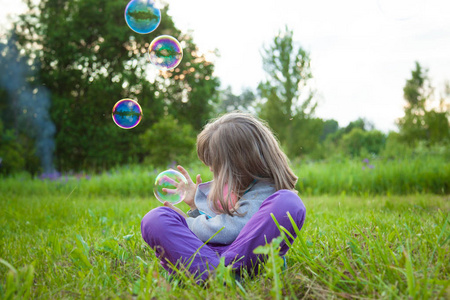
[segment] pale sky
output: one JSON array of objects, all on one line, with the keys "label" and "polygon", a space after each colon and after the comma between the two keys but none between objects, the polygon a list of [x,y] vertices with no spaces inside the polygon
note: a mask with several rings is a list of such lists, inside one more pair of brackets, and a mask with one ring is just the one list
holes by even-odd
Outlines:
[{"label": "pale sky", "polygon": [[[446,80],[450,80],[450,1],[444,0],[296,0],[229,0],[225,1],[205,0],[166,0],[170,5],[169,12],[178,28],[184,32],[193,31],[194,40],[204,53],[218,48],[221,56],[215,60],[216,69],[215,75],[219,77],[223,87],[231,85],[235,93],[239,93],[243,87],[255,88],[264,77],[260,52],[263,45],[268,44],[286,24],[294,31],[294,40],[311,53],[313,79],[311,83],[317,91],[319,104],[316,115],[325,119],[334,118],[342,127],[361,116],[374,123],[376,128],[385,132],[396,129],[394,121],[403,115],[403,87],[417,61],[427,68],[433,85],[438,91],[442,90]],[[5,14],[20,11],[20,5],[15,1],[0,0],[0,19],[5,25]]]}]

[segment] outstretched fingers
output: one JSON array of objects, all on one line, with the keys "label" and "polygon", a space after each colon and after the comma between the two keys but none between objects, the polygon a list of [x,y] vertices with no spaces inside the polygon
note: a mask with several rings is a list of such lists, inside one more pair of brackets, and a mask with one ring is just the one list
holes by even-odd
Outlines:
[{"label": "outstretched fingers", "polygon": [[178,169],[183,175],[187,180],[188,182],[188,184],[193,184],[193,182],[188,172],[180,165],[177,166]]},{"label": "outstretched fingers", "polygon": [[175,194],[177,193],[177,189],[173,189],[163,188],[162,191],[168,194]]},{"label": "outstretched fingers", "polygon": [[177,182],[173,179],[165,175],[164,174],[163,178],[166,182],[175,186],[179,183]]}]

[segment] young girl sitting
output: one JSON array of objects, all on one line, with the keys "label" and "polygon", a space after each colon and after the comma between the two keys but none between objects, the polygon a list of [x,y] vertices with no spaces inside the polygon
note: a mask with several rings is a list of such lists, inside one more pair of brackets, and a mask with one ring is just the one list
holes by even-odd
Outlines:
[{"label": "young girl sitting", "polygon": [[[214,180],[203,184],[199,174],[194,183],[186,170],[181,165],[177,168],[188,180],[187,192],[183,200],[191,209],[187,214],[167,202],[161,207],[152,210],[146,214],[141,223],[141,230],[143,238],[148,245],[152,247],[166,270],[173,273],[172,266],[188,268],[189,272],[205,280],[219,263],[221,257],[225,258],[225,265],[230,265],[239,274],[242,269],[254,273],[258,264],[264,261],[264,257],[254,254],[253,250],[279,236],[280,232],[271,216],[271,212],[280,225],[286,228],[295,239],[296,234],[286,212],[289,212],[299,229],[303,226],[306,211],[304,205],[294,189],[297,178],[288,165],[288,160],[270,129],[261,121],[249,114],[235,112],[224,115],[206,125],[203,131],[197,136],[197,153],[200,160],[212,170]],[[284,255],[289,249],[284,240],[281,245],[280,255]],[[216,234],[207,244],[202,245]]]}]

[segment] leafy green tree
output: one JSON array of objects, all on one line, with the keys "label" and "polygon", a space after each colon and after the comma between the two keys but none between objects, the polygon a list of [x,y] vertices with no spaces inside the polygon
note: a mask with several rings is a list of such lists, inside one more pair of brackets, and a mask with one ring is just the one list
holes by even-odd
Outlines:
[{"label": "leafy green tree", "polygon": [[362,118],[358,118],[357,120],[353,121],[352,121],[345,127],[339,128],[333,132],[329,133],[326,138],[326,140],[328,144],[332,144],[335,146],[337,146],[344,135],[349,133],[355,129],[357,128],[363,130],[361,131],[366,131],[374,128],[373,127],[368,121],[367,121]]},{"label": "leafy green tree", "polygon": [[0,174],[10,174],[15,172],[24,170],[25,168],[24,150],[17,138],[12,129],[6,131],[2,122],[0,119]]},{"label": "leafy green tree", "polygon": [[430,110],[425,112],[424,118],[426,137],[429,143],[432,144],[442,143],[446,143],[450,142],[450,129],[448,116],[449,116],[448,112],[439,112],[435,110]]},{"label": "leafy green tree", "polygon": [[363,130],[359,128],[355,128],[350,132],[346,134],[345,133],[340,141],[340,145],[344,152],[344,153],[348,154],[352,156],[359,156],[360,153],[364,145],[364,132]]},{"label": "leafy green tree", "polygon": [[358,118],[357,120],[351,122],[345,127],[339,128],[337,122],[333,120],[327,120],[331,124],[333,131],[327,134],[324,140],[321,141],[321,151],[329,151],[333,149],[333,153],[328,152],[321,155],[324,157],[331,156],[337,153],[352,156],[358,156],[366,154],[373,154],[378,155],[384,149],[386,141],[386,136],[381,132],[375,129],[374,125],[370,122],[362,118]]},{"label": "leafy green tree", "polygon": [[385,147],[382,151],[380,155],[384,157],[389,159],[402,158],[411,156],[412,152],[412,148],[402,141],[399,133],[392,131],[387,135],[386,140]]},{"label": "leafy green tree", "polygon": [[415,64],[415,70],[412,71],[411,78],[407,80],[404,89],[403,87],[404,94],[404,98],[407,102],[405,109],[405,116],[397,121],[403,140],[412,145],[419,140],[426,140],[426,133],[424,127],[425,124],[424,117],[426,111],[425,106],[427,100],[431,96],[432,92],[431,86],[427,75],[428,70],[422,68],[417,61]]},{"label": "leafy green tree", "polygon": [[[89,168],[106,168],[116,164],[143,161],[143,150],[139,148],[139,136],[163,117],[170,114],[183,123],[189,124],[196,130],[200,129],[212,113],[212,107],[209,103],[214,100],[218,81],[213,75],[214,67],[200,52],[189,34],[183,33],[176,28],[171,18],[167,13],[168,7],[163,8],[161,22],[158,28],[149,35],[137,34],[129,29],[124,19],[124,11],[127,1],[117,0],[42,0],[36,5],[34,1],[26,0],[29,10],[21,16],[15,27],[18,43],[25,55],[34,59],[39,68],[38,76],[29,79],[46,86],[50,90],[52,102],[51,115],[56,127],[56,147],[57,167],[62,170]],[[182,43],[184,56],[181,64],[174,70],[163,72],[151,68],[146,56],[147,49],[152,39],[163,34],[173,35]],[[117,127],[111,120],[111,109],[117,101],[124,98],[136,99],[143,109],[144,115],[142,122],[133,130],[124,130]]]},{"label": "leafy green tree", "polygon": [[[274,38],[273,44],[263,49],[263,67],[266,73],[267,79],[259,84],[259,90],[262,96],[267,98],[267,102],[273,102],[282,115],[287,117],[288,119],[297,115],[302,115],[307,116],[313,113],[317,104],[313,100],[313,94],[303,95],[305,100],[301,101],[300,97],[304,91],[301,89],[307,86],[308,80],[312,78],[309,53],[300,46],[296,45],[293,40],[293,31],[286,27],[284,31],[280,31],[278,35]],[[268,107],[275,108],[274,106],[268,105]],[[268,110],[265,114],[269,114]]]},{"label": "leafy green tree", "polygon": [[335,120],[333,119],[329,119],[331,120],[325,120],[323,123],[323,129],[322,133],[320,137],[320,141],[322,142],[326,140],[326,139],[329,135],[333,134],[339,130],[339,123]]},{"label": "leafy green tree", "polygon": [[429,139],[431,144],[446,144],[450,143],[450,128],[449,124],[450,108],[450,81],[445,81],[443,92],[439,101],[439,108],[431,110],[426,112],[425,117],[425,123],[427,126],[427,135]]},{"label": "leafy green tree", "polygon": [[[16,128],[15,123],[16,119],[15,116],[15,112],[12,106],[8,100],[10,96],[7,91],[3,89],[0,86],[0,122],[2,122],[2,127],[3,129],[7,129]],[[3,67],[1,71],[5,71],[3,69]]]},{"label": "leafy green tree", "polygon": [[434,109],[427,109],[427,104],[431,102],[434,91],[431,85],[428,75],[428,70],[423,68],[417,61],[414,70],[412,71],[411,78],[407,80],[404,89],[404,97],[407,102],[404,110],[405,114],[404,117],[400,118],[397,123],[400,130],[401,139],[408,144],[412,146],[416,145],[418,141],[423,141],[429,144],[432,144],[449,141],[450,137],[450,128],[448,118],[449,112],[444,109],[440,112]]},{"label": "leafy green tree", "polygon": [[194,157],[196,138],[196,134],[191,125],[189,124],[180,124],[174,117],[169,115],[154,124],[140,136],[140,141],[145,153],[145,161],[150,164],[157,167],[162,166],[166,166],[168,162],[176,161],[179,162],[186,162],[191,161]]},{"label": "leafy green tree", "polygon": [[381,132],[377,130],[365,131],[363,129],[355,127],[350,132],[345,134],[340,141],[340,145],[344,153],[356,157],[368,153],[378,155],[384,148],[386,139],[385,135]]},{"label": "leafy green tree", "polygon": [[[259,84],[258,89],[260,95],[265,101],[261,108],[260,117],[265,119],[276,133],[281,143],[285,144],[288,154],[292,156],[297,156],[301,154],[302,144],[310,138],[317,139],[311,135],[306,137],[307,129],[318,122],[313,121],[307,125],[309,119],[311,119],[317,105],[313,98],[313,93],[307,89],[308,80],[312,78],[309,53],[293,41],[293,31],[286,28],[282,31],[274,38],[273,43],[264,49],[262,54],[263,62],[263,66],[266,73],[267,79]],[[303,134],[303,139],[298,138],[299,134]],[[318,135],[320,136],[321,128]]]},{"label": "leafy green tree", "polygon": [[358,118],[357,120],[353,121],[352,121],[343,129],[344,133],[347,133],[351,132],[354,128],[359,128],[363,130],[364,131],[369,131],[374,129],[374,125],[365,119],[363,118]]},{"label": "leafy green tree", "polygon": [[292,118],[292,123],[288,128],[291,134],[291,138],[286,140],[283,144],[287,149],[288,153],[293,157],[304,156],[302,155],[312,154],[315,152],[320,142],[320,137],[323,132],[324,123],[322,119],[309,117],[310,118],[297,117]]},{"label": "leafy green tree", "polygon": [[218,114],[222,114],[228,112],[234,111],[236,110],[248,112],[253,112],[255,109],[254,105],[256,98],[254,92],[249,88],[245,88],[240,95],[235,95],[232,90],[230,86],[229,86],[219,93],[218,100],[217,104],[215,109]]},{"label": "leafy green tree", "polygon": [[386,135],[380,131],[376,130],[371,130],[366,132],[364,142],[364,148],[371,154],[379,155],[380,153],[384,148],[386,143]]}]

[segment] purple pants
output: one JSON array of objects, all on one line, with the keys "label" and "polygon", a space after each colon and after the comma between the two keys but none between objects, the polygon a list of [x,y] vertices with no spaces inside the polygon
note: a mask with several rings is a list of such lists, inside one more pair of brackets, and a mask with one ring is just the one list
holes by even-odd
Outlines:
[{"label": "purple pants", "polygon": [[[148,245],[155,250],[157,256],[166,270],[172,273],[171,263],[177,267],[186,266],[190,263],[189,272],[200,276],[202,280],[206,279],[211,271],[219,264],[220,258],[224,257],[226,266],[232,264],[234,269],[238,272],[243,268],[253,274],[259,262],[263,261],[264,257],[253,253],[254,249],[261,245],[265,245],[266,241],[270,243],[272,239],[280,236],[280,232],[270,214],[273,213],[279,224],[287,229],[295,239],[296,234],[286,212],[290,213],[298,228],[302,228],[305,218],[305,207],[300,198],[293,191],[279,190],[264,201],[259,210],[248,222],[243,228],[235,240],[230,245],[204,244],[188,227],[184,217],[168,207],[159,207],[152,210],[145,215],[141,223],[141,231],[143,238]],[[283,241],[281,245],[280,255],[285,255],[289,248],[287,244]],[[194,253],[201,247],[192,261]],[[290,243],[294,242],[289,237]]]}]

